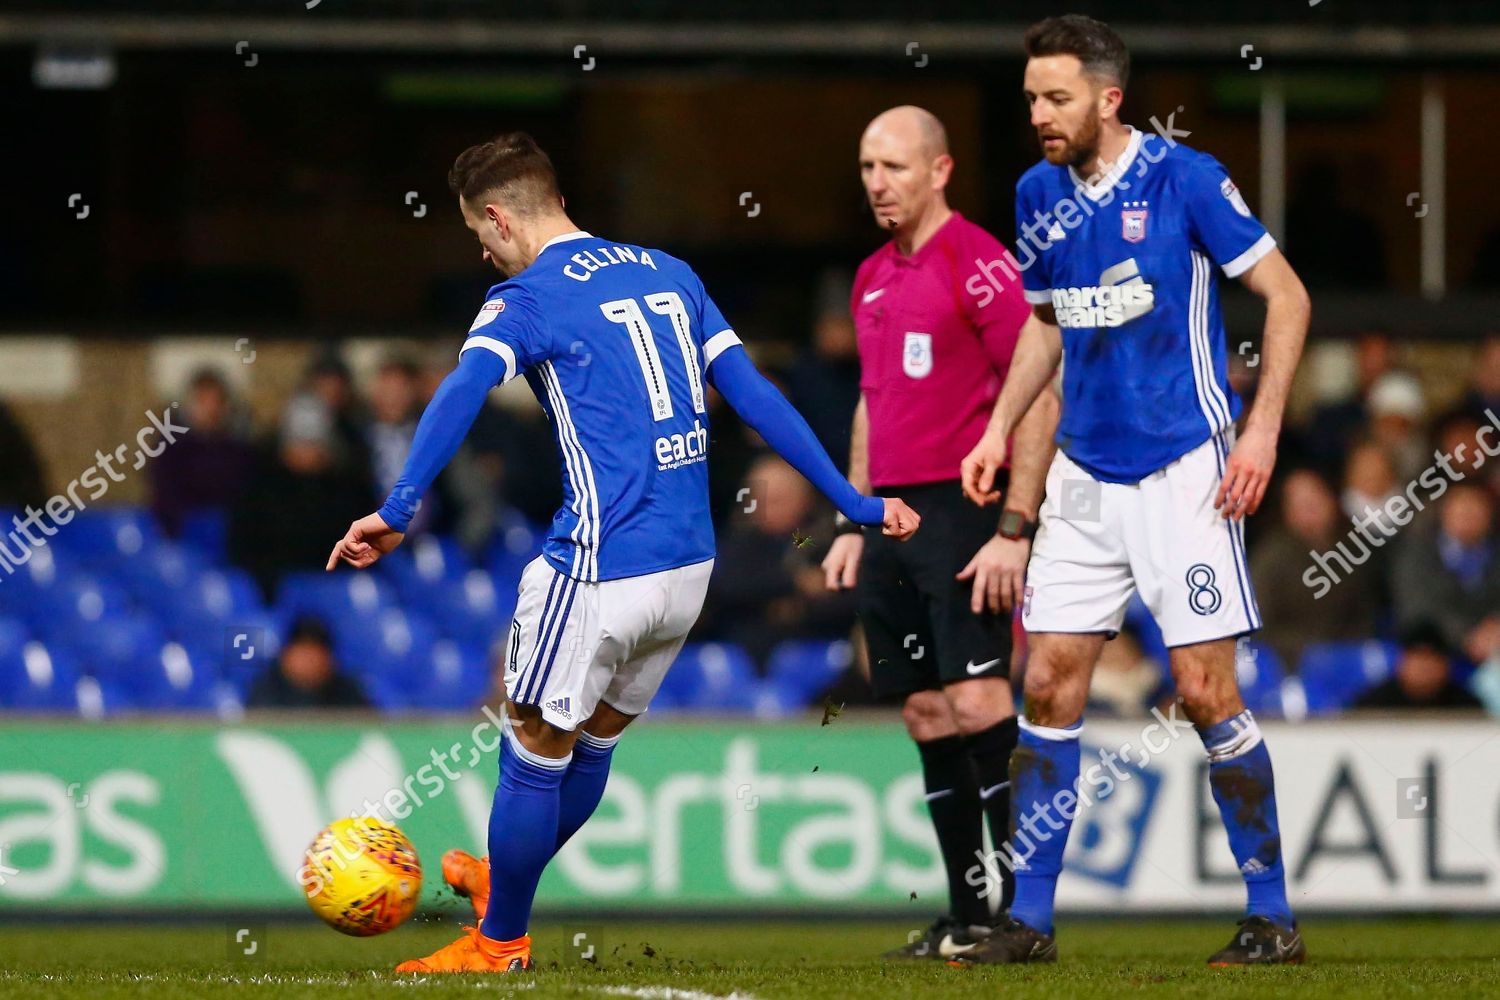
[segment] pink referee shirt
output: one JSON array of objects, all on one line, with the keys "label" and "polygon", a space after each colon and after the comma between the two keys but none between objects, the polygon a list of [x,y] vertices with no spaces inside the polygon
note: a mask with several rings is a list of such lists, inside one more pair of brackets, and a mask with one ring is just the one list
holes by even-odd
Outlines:
[{"label": "pink referee shirt", "polygon": [[864,261],[855,275],[851,301],[861,363],[861,383],[869,418],[868,456],[871,485],[877,487],[926,483],[960,478],[960,461],[980,438],[1001,388],[1025,318],[1029,313],[1015,260],[999,241],[955,211],[923,247],[909,257],[899,252],[893,239]]}]

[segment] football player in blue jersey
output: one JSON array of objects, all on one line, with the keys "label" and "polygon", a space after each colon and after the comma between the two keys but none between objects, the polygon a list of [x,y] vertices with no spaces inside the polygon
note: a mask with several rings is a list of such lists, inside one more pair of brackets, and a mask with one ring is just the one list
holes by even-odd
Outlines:
[{"label": "football player in blue jersey", "polygon": [[[1138,592],[1163,630],[1181,708],[1205,744],[1211,788],[1249,895],[1246,914],[1233,940],[1208,960],[1215,965],[1301,962],[1306,952],[1287,899],[1271,759],[1236,684],[1235,641],[1260,626],[1244,553],[1243,518],[1258,508],[1273,469],[1285,402],[1309,324],[1310,300],[1298,278],[1217,160],[1178,143],[1171,124],[1151,135],[1121,123],[1118,114],[1129,70],[1128,50],[1110,27],[1086,17],[1072,15],[1044,20],[1027,31],[1024,88],[1044,158],[1017,182],[1018,258],[1033,314],[1024,325],[1011,369],[982,440],[963,462],[964,492],[981,505],[995,500],[994,477],[1018,421],[1061,363],[1063,400],[1057,442],[1024,590],[1023,623],[1031,635],[1019,745],[1012,759],[1012,859],[1017,887],[1009,924],[960,958],[971,963],[1054,961],[1053,902],[1072,815],[1087,791],[1079,786],[1082,714],[1094,665],[1107,638],[1119,631],[1130,595]],[[1259,391],[1236,439],[1240,403],[1227,381],[1225,337],[1213,268],[1241,282],[1267,303]]]},{"label": "football player in blue jersey", "polygon": [[905,540],[916,530],[920,517],[899,499],[861,495],[838,471],[800,415],[758,370],[690,267],[659,250],[592,236],[567,218],[550,159],[528,135],[511,132],[460,154],[448,178],[466,223],[483,248],[483,258],[508,278],[490,290],[462,346],[457,367],[444,381],[420,421],[404,473],[379,511],[354,522],[326,564],[368,567],[399,545],[423,494],[458,448],[493,387],[523,373],[550,420],[565,469],[564,497],[540,556],[523,571],[505,666],[506,716],[488,840],[489,861],[452,850],[444,859],[444,877],[473,903],[479,925],[432,955],[400,964],[398,972],[520,971],[532,966],[527,926],[538,881],[547,863],[592,814],[603,795],[614,745],[627,725],[646,709],[700,611],[713,564],[714,543],[707,484],[707,386],[713,385],[740,416],[851,519]]}]

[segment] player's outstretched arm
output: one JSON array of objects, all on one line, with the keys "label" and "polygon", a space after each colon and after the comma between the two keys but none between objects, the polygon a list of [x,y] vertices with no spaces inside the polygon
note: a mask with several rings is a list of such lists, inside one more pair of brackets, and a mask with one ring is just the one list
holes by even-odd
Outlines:
[{"label": "player's outstretched arm", "polygon": [[1303,284],[1279,250],[1271,250],[1240,277],[1245,286],[1265,300],[1267,308],[1262,347],[1262,372],[1254,403],[1246,419],[1244,429],[1229,456],[1214,504],[1225,516],[1237,520],[1255,512],[1263,499],[1275,464],[1277,444],[1289,392],[1303,348],[1310,321],[1311,303]]},{"label": "player's outstretched arm", "polygon": [[1007,443],[1013,431],[1057,369],[1062,354],[1061,337],[1051,305],[1038,305],[1023,325],[1004,386],[985,431],[980,440],[961,463],[962,488],[967,497],[981,507],[999,500],[999,492],[994,490],[994,481],[1007,456]]},{"label": "player's outstretched arm", "polygon": [[708,368],[710,380],[738,415],[765,439],[772,448],[826,496],[848,519],[863,525],[881,525],[884,533],[904,540],[916,531],[921,518],[899,499],[866,496],[857,491],[838,470],[802,416],[770,381],[760,374],[742,347],[736,346],[723,351]]},{"label": "player's outstretched arm", "polygon": [[506,376],[506,362],[488,350],[474,349],[463,352],[458,366],[448,375],[425,410],[417,428],[403,473],[379,511],[355,521],[334,549],[325,568],[330,571],[341,561],[363,569],[399,545],[426,491],[459,448],[485,402],[489,390]]}]

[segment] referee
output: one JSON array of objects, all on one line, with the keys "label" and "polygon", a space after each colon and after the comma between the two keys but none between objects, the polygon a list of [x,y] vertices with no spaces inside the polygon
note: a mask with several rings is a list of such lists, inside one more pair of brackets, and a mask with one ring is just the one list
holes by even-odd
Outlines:
[{"label": "referee", "polygon": [[[1000,517],[965,501],[960,486],[960,461],[980,438],[1008,370],[1022,324],[1029,313],[1011,256],[995,238],[948,206],[944,191],[954,166],[941,121],[924,109],[905,105],[883,112],[868,125],[859,144],[860,174],[877,221],[893,238],[861,264],[850,296],[861,364],[861,395],[854,418],[848,479],[861,491],[902,497],[923,517],[924,531],[902,546],[846,523],[823,564],[829,589],[858,587],[859,611],[868,647],[872,684],[878,698],[901,701],[903,721],[921,756],[927,801],[946,869],[951,910],[889,958],[946,959],[975,947],[998,923],[987,896],[965,877],[983,858],[983,821],[987,815],[996,848],[1009,837],[1009,759],[1018,739],[1009,677],[1012,610],[1019,601],[1057,415],[1053,396],[1045,392],[1016,431],[1009,485]],[[1014,895],[1008,867],[1003,868],[1002,911]]]}]

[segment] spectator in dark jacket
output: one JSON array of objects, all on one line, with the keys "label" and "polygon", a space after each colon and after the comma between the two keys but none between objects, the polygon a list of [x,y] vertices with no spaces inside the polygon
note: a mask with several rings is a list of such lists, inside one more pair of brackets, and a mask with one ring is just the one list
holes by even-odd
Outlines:
[{"label": "spectator in dark jacket", "polygon": [[849,310],[850,279],[847,274],[831,270],[820,282],[819,307],[811,344],[785,374],[789,397],[842,471],[846,471],[854,413],[860,397],[860,366],[856,331]]},{"label": "spectator in dark jacket", "polygon": [[187,516],[205,510],[229,511],[245,488],[256,459],[253,446],[235,429],[233,397],[227,384],[219,372],[205,368],[192,377],[181,418],[190,429],[151,463],[152,507],[166,534],[178,535]]},{"label": "spectator in dark jacket", "polygon": [[1313,643],[1367,638],[1376,628],[1378,575],[1372,566],[1357,567],[1317,601],[1302,579],[1315,553],[1328,552],[1350,529],[1350,522],[1340,516],[1339,504],[1330,485],[1318,474],[1305,468],[1285,473],[1280,490],[1280,520],[1252,551],[1251,570],[1264,625],[1259,637],[1270,645],[1289,669],[1294,669],[1305,647]]},{"label": "spectator in dark jacket", "polygon": [[1393,581],[1397,624],[1404,629],[1419,623],[1431,623],[1439,629],[1449,647],[1462,651],[1472,662],[1481,663],[1500,650],[1500,560],[1493,529],[1493,499],[1486,488],[1467,481],[1451,485],[1439,504],[1437,531],[1417,532],[1405,539],[1396,556]]},{"label": "spectator in dark jacket", "polygon": [[284,414],[278,445],[261,457],[250,484],[231,514],[229,545],[231,561],[252,573],[269,598],[281,573],[293,570],[322,570],[334,542],[344,535],[351,517],[378,500],[364,464],[355,464],[336,450],[332,417],[319,400],[307,395],[294,397]]},{"label": "spectator in dark jacket", "polygon": [[1482,704],[1472,693],[1454,681],[1452,674],[1452,651],[1441,629],[1430,623],[1417,623],[1403,633],[1400,641],[1401,654],[1394,677],[1384,683],[1365,692],[1355,703],[1355,708],[1378,709],[1411,708],[1479,708]]},{"label": "spectator in dark jacket", "polygon": [[789,638],[846,638],[853,624],[855,609],[851,592],[828,592],[819,563],[823,552],[810,536],[817,533],[825,543],[831,534],[830,524],[815,531],[817,508],[811,485],[778,457],[766,456],[753,463],[740,491],[738,504],[731,510],[729,526],[719,541],[716,568],[709,588],[709,626],[718,636],[741,645],[762,664],[775,644]]},{"label": "spectator in dark jacket", "polygon": [[322,623],[313,618],[303,618],[295,624],[276,662],[252,684],[247,701],[248,708],[310,708],[317,709],[370,708],[370,702],[358,681],[341,671],[336,664],[329,635]]},{"label": "spectator in dark jacket", "polygon": [[1460,405],[1482,424],[1492,419],[1490,413],[1500,414],[1500,333],[1491,333],[1485,338],[1478,351],[1471,369],[1470,385]]}]

